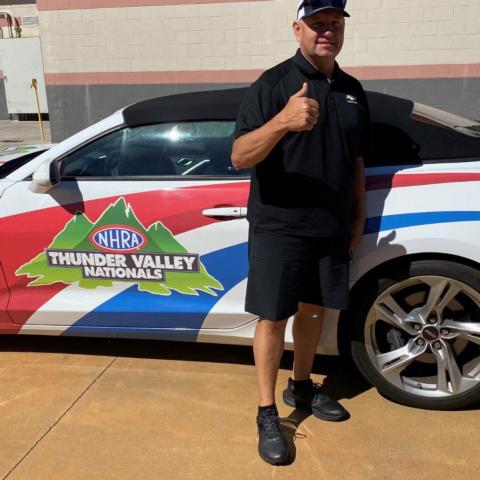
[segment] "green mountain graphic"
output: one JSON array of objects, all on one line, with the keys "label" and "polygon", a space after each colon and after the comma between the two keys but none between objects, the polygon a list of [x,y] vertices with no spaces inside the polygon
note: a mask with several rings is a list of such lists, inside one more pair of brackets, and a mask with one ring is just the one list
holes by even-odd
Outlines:
[{"label": "green mountain graphic", "polygon": [[[67,250],[98,251],[90,241],[89,237],[92,231],[100,227],[111,225],[122,225],[132,227],[143,233],[148,240],[141,253],[188,253],[186,249],[177,241],[169,230],[160,222],[156,222],[146,229],[137,218],[130,205],[125,202],[124,198],[120,198],[104,211],[94,224],[82,213],[78,213],[70,220],[47,248],[54,250]],[[211,295],[217,295],[216,290],[223,290],[222,284],[208,273],[204,265],[199,261],[199,272],[166,272],[164,281],[155,282],[131,281],[137,284],[139,290],[161,295],[171,295],[171,290],[175,290],[182,294],[197,295],[202,291]],[[46,255],[43,251],[30,261],[19,268],[16,272],[16,276],[25,275],[34,279],[27,285],[32,286],[49,285],[57,282],[69,284],[76,282],[83,288],[93,289],[100,286],[109,287],[113,285],[113,280],[105,279],[83,279],[81,268],[52,267],[48,265]]]}]

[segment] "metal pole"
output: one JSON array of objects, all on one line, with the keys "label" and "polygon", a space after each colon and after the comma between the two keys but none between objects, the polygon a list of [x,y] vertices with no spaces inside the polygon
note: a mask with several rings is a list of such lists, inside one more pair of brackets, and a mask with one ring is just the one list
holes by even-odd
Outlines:
[{"label": "metal pole", "polygon": [[42,140],[44,143],[45,139],[43,125],[41,116],[39,99],[38,92],[38,86],[37,81],[34,77],[31,84],[31,88],[34,88],[35,92],[37,108],[37,112],[39,125]]}]

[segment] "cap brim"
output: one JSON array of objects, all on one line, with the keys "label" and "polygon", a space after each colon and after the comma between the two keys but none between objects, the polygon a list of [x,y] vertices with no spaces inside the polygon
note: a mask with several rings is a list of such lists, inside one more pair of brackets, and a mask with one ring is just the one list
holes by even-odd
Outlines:
[{"label": "cap brim", "polygon": [[344,10],[340,8],[332,7],[322,7],[315,10],[310,13],[303,16],[302,18],[310,17],[311,16],[316,14],[317,13],[327,11],[338,11],[342,13],[344,17],[350,17],[350,15]]}]

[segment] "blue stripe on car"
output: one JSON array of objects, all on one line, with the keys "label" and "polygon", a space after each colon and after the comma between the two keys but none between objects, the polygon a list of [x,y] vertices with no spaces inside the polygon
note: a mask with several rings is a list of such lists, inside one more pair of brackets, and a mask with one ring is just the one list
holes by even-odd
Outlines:
[{"label": "blue stripe on car", "polygon": [[248,269],[247,254],[247,243],[242,243],[201,256],[201,260],[209,273],[222,283],[224,290],[218,292],[216,297],[203,292],[198,295],[187,295],[172,291],[171,296],[157,295],[146,292],[139,291],[136,285],[120,293],[87,314],[66,330],[63,334],[85,334],[100,327],[114,333],[128,332],[132,329],[140,334],[146,333],[152,329],[151,334],[156,336],[160,333],[157,329],[168,329],[179,334],[178,329],[199,330],[212,307],[232,288],[246,278]]},{"label": "blue stripe on car", "polygon": [[476,221],[480,221],[480,212],[476,211],[441,211],[437,212],[424,212],[388,215],[368,218],[365,228],[364,233],[368,234],[402,228],[424,225],[443,223]]}]

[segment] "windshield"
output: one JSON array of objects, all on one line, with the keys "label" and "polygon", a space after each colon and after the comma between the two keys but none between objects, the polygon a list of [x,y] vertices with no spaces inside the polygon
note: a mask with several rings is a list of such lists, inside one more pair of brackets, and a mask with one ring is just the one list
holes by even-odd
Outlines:
[{"label": "windshield", "polygon": [[22,156],[12,160],[6,162],[2,165],[0,165],[0,179],[6,177],[16,170],[29,162],[48,149],[44,150],[39,150]]},{"label": "windshield", "polygon": [[432,107],[417,103],[415,103],[411,114],[411,118],[419,122],[460,132],[470,136],[480,138],[480,122],[470,119]]},{"label": "windshield", "polygon": [[394,165],[417,165],[426,162],[463,161],[480,160],[480,123],[476,121],[432,107],[417,103],[410,100],[374,92],[369,92],[368,97],[371,115],[372,148],[365,160],[365,166]]}]

